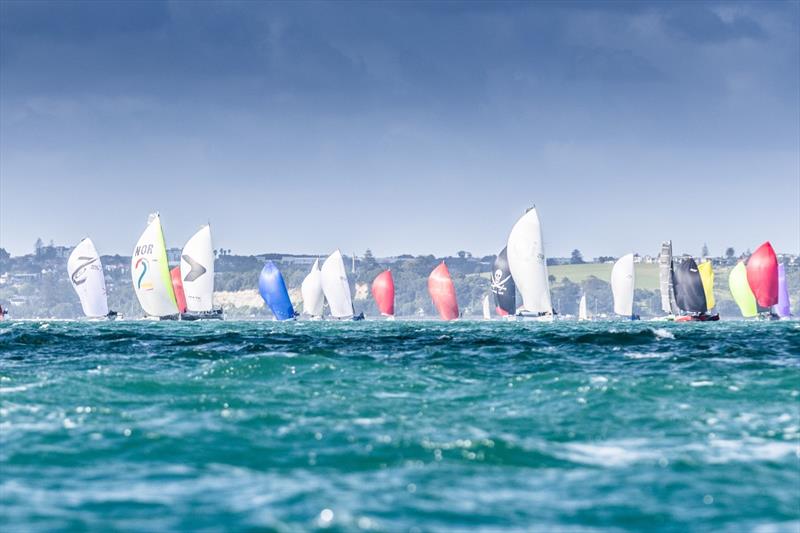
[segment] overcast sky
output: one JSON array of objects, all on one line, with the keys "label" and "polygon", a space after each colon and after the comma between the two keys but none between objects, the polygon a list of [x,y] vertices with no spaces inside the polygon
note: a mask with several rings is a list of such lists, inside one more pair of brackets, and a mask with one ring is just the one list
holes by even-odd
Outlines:
[{"label": "overcast sky", "polygon": [[201,224],[211,220],[215,244],[237,253],[358,251],[371,248],[375,254],[452,254],[462,249],[481,255],[499,252],[515,219],[534,203],[540,211],[548,256],[564,256],[577,246],[586,256],[657,253],[661,240],[672,238],[677,252],[699,253],[703,242],[720,255],[728,245],[741,252],[770,239],[779,252],[800,252],[800,4],[796,2],[719,3],[675,2],[462,3],[384,2],[358,3],[16,2],[0,2],[0,245],[15,254],[30,252],[37,237],[67,245],[91,235],[101,253],[130,254],[150,211],[161,211],[168,246],[181,246]]}]

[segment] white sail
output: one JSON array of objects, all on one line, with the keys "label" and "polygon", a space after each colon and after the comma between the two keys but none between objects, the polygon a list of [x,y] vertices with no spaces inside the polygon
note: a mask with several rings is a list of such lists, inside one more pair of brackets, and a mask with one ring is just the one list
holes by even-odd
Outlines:
[{"label": "white sail", "polygon": [[323,313],[324,300],[324,296],[322,288],[321,275],[318,258],[313,265],[311,271],[304,279],[301,285],[301,292],[303,303],[303,313],[312,317],[321,317]]},{"label": "white sail", "polygon": [[588,320],[587,305],[586,294],[584,293],[581,297],[579,305],[578,320],[583,321]]},{"label": "white sail", "polygon": [[491,320],[490,304],[488,295],[485,295],[483,299],[482,304],[483,318],[486,320]]},{"label": "white sail", "polygon": [[103,269],[100,258],[92,241],[88,238],[84,238],[73,250],[68,259],[67,266],[68,272],[72,285],[79,297],[84,314],[88,317],[105,317],[109,312],[107,301],[107,295]]},{"label": "white sail", "polygon": [[661,297],[661,307],[664,312],[668,314],[679,314],[679,310],[677,307],[675,300],[672,273],[672,241],[663,241],[661,251],[659,258],[659,285]]},{"label": "white sail", "polygon": [[510,273],[522,297],[522,310],[534,313],[552,313],[552,306],[546,262],[543,244],[541,226],[535,207],[530,209],[519,219],[510,232],[507,244],[507,254]]},{"label": "white sail", "polygon": [[210,225],[205,225],[187,241],[182,251],[180,265],[180,269],[186,301],[187,310],[191,312],[207,312],[212,310],[213,304],[214,278],[214,255],[210,229]]},{"label": "white sail", "polygon": [[159,215],[156,213],[149,216],[147,226],[136,245],[131,260],[131,271],[134,290],[141,306],[147,315],[158,317],[179,314],[169,270],[164,237]]},{"label": "white sail", "polygon": [[334,318],[349,318],[354,314],[349,284],[341,252],[337,248],[324,262],[320,270],[321,274],[321,283],[325,298],[327,299],[331,314]]},{"label": "white sail", "polygon": [[619,315],[630,317],[633,315],[633,304],[635,283],[634,262],[634,257],[632,253],[622,257],[614,264],[611,275],[611,285],[614,302],[614,312]]}]

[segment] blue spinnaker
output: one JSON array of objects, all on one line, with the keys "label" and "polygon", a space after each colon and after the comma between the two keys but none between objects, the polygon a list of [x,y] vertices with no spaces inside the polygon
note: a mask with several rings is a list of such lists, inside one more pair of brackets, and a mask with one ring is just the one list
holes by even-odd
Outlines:
[{"label": "blue spinnaker", "polygon": [[272,261],[267,261],[261,272],[259,279],[259,292],[277,320],[288,320],[295,318],[295,313],[283,278],[279,270]]}]

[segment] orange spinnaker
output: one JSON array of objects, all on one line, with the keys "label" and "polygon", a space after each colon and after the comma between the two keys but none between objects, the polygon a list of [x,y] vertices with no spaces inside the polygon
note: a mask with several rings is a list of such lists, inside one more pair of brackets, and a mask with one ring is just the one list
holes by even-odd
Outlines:
[{"label": "orange spinnaker", "polygon": [[446,265],[444,261],[432,271],[428,279],[428,289],[434,304],[440,316],[444,320],[452,320],[458,318],[459,314],[455,288]]},{"label": "orange spinnaker", "polygon": [[186,299],[181,276],[180,266],[177,266],[170,271],[173,287],[178,307],[180,313],[185,313],[187,309]]},{"label": "orange spinnaker", "polygon": [[371,288],[372,294],[377,304],[377,306],[381,314],[387,316],[394,316],[394,311],[395,289],[392,275],[390,271],[386,270],[378,275],[374,280]]},{"label": "orange spinnaker", "polygon": [[776,255],[770,243],[765,242],[751,255],[746,264],[747,280],[759,306],[764,308],[774,306],[778,301],[778,263]]}]

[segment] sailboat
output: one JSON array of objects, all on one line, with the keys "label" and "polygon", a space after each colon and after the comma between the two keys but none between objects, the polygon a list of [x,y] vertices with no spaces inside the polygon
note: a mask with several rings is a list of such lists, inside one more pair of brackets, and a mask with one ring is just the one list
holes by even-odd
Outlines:
[{"label": "sailboat", "polygon": [[180,313],[186,313],[187,309],[185,293],[181,276],[180,266],[175,266],[170,272],[173,289],[178,307]]},{"label": "sailboat", "polygon": [[697,264],[693,258],[686,258],[678,265],[677,269],[673,269],[673,285],[677,307],[682,313],[687,313],[675,318],[676,322],[693,321],[719,321],[719,314],[712,315],[708,313],[708,303],[706,297],[706,291]]},{"label": "sailboat", "polygon": [[373,281],[371,288],[372,295],[376,302],[380,314],[393,320],[394,314],[395,288],[393,278],[390,270],[386,270],[378,275]]},{"label": "sailboat", "polygon": [[310,272],[304,279],[301,285],[301,294],[303,301],[303,313],[313,319],[321,319],[323,314],[324,302],[324,294],[322,288],[320,267],[318,258],[314,263]]},{"label": "sailboat", "polygon": [[180,265],[180,270],[186,303],[186,311],[181,314],[181,320],[223,319],[223,309],[213,307],[214,277],[214,255],[210,228],[208,224],[200,228],[186,243],[182,251]]},{"label": "sailboat", "polygon": [[552,306],[546,261],[543,247],[541,226],[536,207],[531,207],[514,225],[509,235],[507,245],[507,255],[510,273],[522,298],[522,305],[517,311],[517,316],[526,319],[546,321],[552,321],[554,315]]},{"label": "sailboat", "polygon": [[430,274],[428,280],[428,291],[439,314],[442,320],[453,320],[459,317],[459,313],[455,289],[448,268],[443,260]]},{"label": "sailboat", "polygon": [[586,294],[584,293],[581,297],[579,304],[578,319],[580,321],[585,321],[589,320],[588,316],[587,307],[587,303]]},{"label": "sailboat", "polygon": [[733,298],[738,306],[743,317],[750,318],[757,316],[758,312],[757,303],[747,279],[747,270],[744,262],[740,261],[731,271],[729,275],[729,288]]},{"label": "sailboat", "polygon": [[784,266],[781,262],[778,266],[778,303],[773,306],[773,311],[781,318],[791,318],[791,309],[785,270]]},{"label": "sailboat", "polygon": [[482,300],[482,314],[484,320],[491,320],[491,312],[490,307],[489,296],[485,295]]},{"label": "sailboat", "polygon": [[633,306],[635,283],[635,277],[634,256],[632,252],[623,256],[616,261],[612,269],[611,278],[611,286],[614,303],[614,312],[618,315],[623,316],[632,320],[637,320],[640,318],[633,313]]},{"label": "sailboat", "polygon": [[107,300],[107,294],[103,269],[99,255],[91,239],[87,237],[80,241],[70,254],[67,263],[67,268],[71,284],[78,295],[85,316],[94,319],[105,318],[112,319],[116,318],[117,313],[109,310]]},{"label": "sailboat", "polygon": [[170,276],[165,243],[160,217],[158,213],[149,214],[147,226],[137,242],[131,258],[131,271],[133,287],[138,300],[147,317],[161,320],[176,319],[180,316]]},{"label": "sailboat", "polygon": [[357,316],[355,314],[351,296],[349,283],[341,252],[337,249],[324,261],[320,270],[321,274],[321,283],[322,289],[329,306],[332,318],[344,320],[360,320],[364,318],[363,313]]},{"label": "sailboat", "polygon": [[673,272],[672,241],[663,241],[661,251],[659,258],[659,286],[661,297],[661,309],[667,316],[658,319],[661,320],[673,320],[676,315],[680,312],[676,304],[673,283]]},{"label": "sailboat", "polygon": [[774,250],[769,242],[765,242],[751,255],[746,264],[747,280],[759,307],[759,311],[762,317],[772,319],[779,318],[772,311],[772,307],[778,303],[778,288],[779,282],[778,277],[778,262]]},{"label": "sailboat", "polygon": [[292,304],[282,275],[276,265],[271,261],[267,261],[262,270],[259,277],[259,292],[262,297],[277,321],[293,320],[297,315]]},{"label": "sailboat", "polygon": [[513,316],[516,312],[516,287],[509,267],[507,251],[507,247],[504,247],[502,251],[498,254],[494,262],[491,283],[491,290],[494,297],[495,307],[497,314],[501,316]]}]

